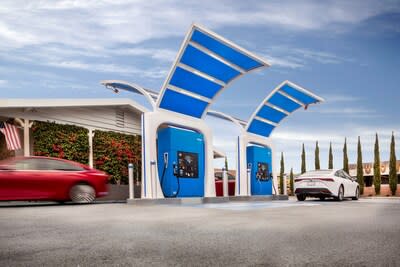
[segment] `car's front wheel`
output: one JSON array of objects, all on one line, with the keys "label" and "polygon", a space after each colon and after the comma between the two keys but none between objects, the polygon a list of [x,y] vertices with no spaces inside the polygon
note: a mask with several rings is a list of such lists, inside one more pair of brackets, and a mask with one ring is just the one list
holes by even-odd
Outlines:
[{"label": "car's front wheel", "polygon": [[339,201],[342,201],[344,198],[344,189],[342,185],[339,187],[338,195],[336,199]]},{"label": "car's front wheel", "polygon": [[96,196],[95,190],[92,186],[85,184],[78,184],[73,186],[70,190],[69,195],[71,200],[75,203],[90,203],[94,201]]},{"label": "car's front wheel", "polygon": [[358,200],[360,195],[358,186],[355,193],[355,196],[351,198],[353,199],[351,200]]},{"label": "car's front wheel", "polygon": [[304,201],[306,198],[306,196],[301,194],[297,194],[296,196],[298,201]]}]

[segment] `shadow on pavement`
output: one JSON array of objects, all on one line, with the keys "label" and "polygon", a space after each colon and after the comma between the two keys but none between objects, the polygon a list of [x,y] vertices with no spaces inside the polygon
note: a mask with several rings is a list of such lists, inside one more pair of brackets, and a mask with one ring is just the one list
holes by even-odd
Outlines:
[{"label": "shadow on pavement", "polygon": [[108,201],[98,200],[100,201],[95,201],[92,203],[79,203],[67,202],[45,201],[0,201],[0,208],[4,208],[29,207],[36,207],[55,206],[61,206],[86,205],[107,204],[122,203],[126,203],[126,201],[124,200],[106,200]]}]

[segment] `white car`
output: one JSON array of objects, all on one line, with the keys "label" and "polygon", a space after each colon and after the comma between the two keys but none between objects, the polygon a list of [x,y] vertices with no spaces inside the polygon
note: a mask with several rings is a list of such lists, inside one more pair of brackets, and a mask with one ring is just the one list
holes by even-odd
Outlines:
[{"label": "white car", "polygon": [[304,201],[308,197],[317,197],[323,200],[328,197],[332,197],[340,201],[341,201],[345,198],[351,198],[354,200],[358,200],[359,196],[359,185],[357,181],[342,170],[316,170],[307,172],[294,179],[294,187],[296,196],[299,201]]}]

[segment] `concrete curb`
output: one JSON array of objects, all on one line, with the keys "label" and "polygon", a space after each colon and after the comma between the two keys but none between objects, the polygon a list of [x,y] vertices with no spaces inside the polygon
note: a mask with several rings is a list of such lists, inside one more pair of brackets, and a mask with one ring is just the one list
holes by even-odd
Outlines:
[{"label": "concrete curb", "polygon": [[367,197],[361,196],[360,199],[387,199],[400,200],[400,197],[396,196],[389,196],[391,197],[383,196],[377,196]]},{"label": "concrete curb", "polygon": [[287,195],[279,195],[275,196],[241,196],[219,197],[206,197],[200,198],[202,197],[194,198],[175,198],[153,199],[127,199],[126,202],[129,205],[157,205],[180,204],[199,204],[216,203],[239,202],[237,201],[244,202],[271,201],[278,200],[287,200],[289,199]]}]

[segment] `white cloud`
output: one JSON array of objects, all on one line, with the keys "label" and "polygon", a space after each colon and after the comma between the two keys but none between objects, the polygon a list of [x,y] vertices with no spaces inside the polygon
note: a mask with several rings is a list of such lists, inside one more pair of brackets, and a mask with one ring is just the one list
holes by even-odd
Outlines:
[{"label": "white cloud", "polygon": [[345,116],[348,118],[377,118],[382,117],[382,115],[377,113],[376,110],[370,108],[358,107],[333,107],[325,106],[315,110],[311,109],[310,112],[316,113],[333,116],[341,116],[339,117]]},{"label": "white cloud", "polygon": [[[399,6],[393,1],[384,1],[380,3],[372,1],[318,1],[308,0],[300,2],[296,1],[271,1],[267,2],[253,1],[245,4],[237,1],[218,1],[211,4],[206,1],[130,1],[126,0],[78,1],[71,0],[57,1],[48,0],[38,1],[28,1],[22,4],[18,1],[4,0],[0,8],[0,55],[8,57],[12,60],[26,60],[31,63],[37,62],[38,55],[33,61],[28,59],[40,54],[40,61],[58,62],[59,67],[84,68],[75,61],[82,61],[81,57],[110,58],[117,56],[147,57],[165,64],[170,62],[175,58],[176,50],[152,47],[142,42],[172,37],[182,38],[182,34],[187,30],[189,24],[195,21],[215,30],[221,27],[230,26],[269,26],[276,29],[283,28],[295,31],[301,31],[325,29],[335,33],[335,27],[343,26],[347,29],[362,21],[385,12],[399,10]],[[349,60],[324,51],[313,51],[301,48],[279,46],[265,51],[260,51],[274,66],[289,69],[297,69],[305,67],[311,61],[323,64],[335,64]],[[149,77],[157,77],[158,74],[144,72]],[[128,73],[138,73],[132,70]]]},{"label": "white cloud", "polygon": [[[249,4],[231,1],[210,2],[206,1],[102,1],[54,1],[50,0],[26,2],[22,4],[17,0],[2,1],[0,12],[0,35],[2,39],[2,47],[18,47],[48,43],[59,43],[74,47],[95,49],[112,46],[119,43],[137,44],[147,40],[181,35],[192,21],[197,21],[212,28],[236,25],[257,25],[287,28],[293,30],[312,30],[341,25],[345,25],[345,29],[364,20],[377,15],[399,9],[395,1],[300,1],[271,1],[267,2],[253,1]],[[324,60],[335,60],[327,58],[323,55],[318,55]]]},{"label": "white cloud", "polygon": [[305,67],[303,66],[305,65],[297,60],[291,59],[287,57],[276,57],[268,55],[264,55],[265,58],[275,67],[288,68],[293,69],[297,69]]},{"label": "white cloud", "polygon": [[352,59],[348,59],[340,57],[334,54],[322,51],[312,51],[308,49],[294,48],[292,50],[293,54],[308,60],[314,61],[323,64],[338,64],[347,61],[352,61]]},{"label": "white cloud", "polygon": [[113,55],[134,56],[146,56],[156,60],[168,62],[172,62],[175,58],[177,51],[176,51],[169,49],[163,49],[147,48],[143,47],[141,48],[135,47],[137,48],[131,48],[106,51],[109,53]]},{"label": "white cloud", "polygon": [[[362,100],[360,98],[349,95],[331,94],[326,94],[325,96],[324,94],[324,98],[326,102],[327,103],[331,103],[348,102],[354,102]],[[332,90],[330,91],[334,91],[336,90]]]},{"label": "white cloud", "polygon": [[[276,151],[275,159],[279,163],[280,152],[284,151],[286,171],[293,167],[295,172],[300,171],[300,156],[302,143],[305,144],[307,159],[307,169],[312,169],[314,166],[314,156],[315,142],[319,141],[321,164],[322,168],[327,168],[329,143],[332,142],[335,168],[342,168],[343,145],[346,137],[347,139],[348,155],[351,163],[356,162],[357,140],[359,135],[361,139],[364,162],[369,162],[373,160],[373,151],[375,139],[375,133],[378,132],[380,145],[381,159],[386,161],[389,157],[389,144],[392,131],[394,131],[396,136],[400,136],[400,127],[387,125],[387,126],[370,125],[366,124],[350,125],[346,124],[340,125],[336,124],[326,125],[321,129],[309,124],[298,126],[293,125],[289,127],[279,127],[272,135],[271,139],[275,145]],[[234,168],[236,160],[236,139],[240,129],[232,124],[216,119],[212,119],[208,118],[207,121],[211,127],[214,133],[214,145],[227,154],[230,168]],[[218,162],[217,167],[221,167],[222,162]],[[398,155],[400,149],[397,145]]]},{"label": "white cloud", "polygon": [[260,54],[271,62],[274,67],[286,68],[293,69],[297,69],[304,68],[311,63],[326,64],[339,64],[345,62],[353,62],[354,60],[350,58],[344,58],[329,52],[323,51],[318,51],[302,48],[298,48],[290,46],[284,45],[278,46],[271,46],[263,50],[258,54]]},{"label": "white cloud", "polygon": [[0,87],[4,87],[8,82],[7,80],[0,80]]},{"label": "white cloud", "polygon": [[117,73],[123,75],[133,75],[131,74],[139,75],[143,77],[152,78],[164,78],[168,72],[164,69],[155,68],[149,69],[138,69],[134,67],[128,66],[124,66],[112,64],[104,64],[88,63],[77,61],[63,61],[61,62],[45,62],[44,64],[48,66],[56,67],[60,68],[77,69],[89,71],[109,73]]}]

